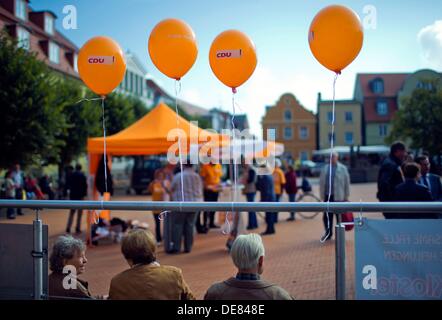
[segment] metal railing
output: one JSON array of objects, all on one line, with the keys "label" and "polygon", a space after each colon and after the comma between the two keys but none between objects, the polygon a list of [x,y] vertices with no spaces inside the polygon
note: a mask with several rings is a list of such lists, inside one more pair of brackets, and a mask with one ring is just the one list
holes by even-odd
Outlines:
[{"label": "metal railing", "polygon": [[33,253],[34,261],[34,299],[42,299],[42,284],[43,274],[42,261],[43,257],[42,246],[42,222],[38,211],[44,209],[78,209],[101,210],[162,211],[182,212],[215,211],[225,211],[240,212],[257,211],[278,212],[283,211],[294,212],[298,211],[309,212],[331,212],[337,214],[335,253],[335,287],[337,300],[344,300],[346,295],[345,276],[345,227],[341,219],[341,213],[348,212],[399,212],[403,213],[430,212],[442,212],[442,202],[320,202],[316,203],[276,202],[164,202],[142,201],[83,201],[61,200],[0,200],[0,208],[27,208],[36,210],[36,218],[33,223],[34,227],[34,249]]}]

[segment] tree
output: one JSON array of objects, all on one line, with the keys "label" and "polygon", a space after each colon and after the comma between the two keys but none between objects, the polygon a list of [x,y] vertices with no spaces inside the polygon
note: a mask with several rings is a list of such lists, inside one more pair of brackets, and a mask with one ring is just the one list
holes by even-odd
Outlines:
[{"label": "tree", "polygon": [[420,88],[415,89],[410,97],[403,100],[402,103],[404,107],[397,112],[393,121],[393,128],[387,140],[389,142],[400,139],[406,141],[410,141],[410,147],[414,149],[422,149],[429,152],[433,155],[438,155],[442,150],[442,94],[441,85],[438,81],[434,81],[425,80]]},{"label": "tree", "polygon": [[131,98],[129,98],[121,94],[117,93],[112,93],[106,97],[104,104],[105,104],[105,110],[106,132],[107,135],[111,135],[117,133],[126,128],[136,121],[135,113],[133,105]]},{"label": "tree", "polygon": [[56,157],[60,144],[56,137],[61,131],[65,125],[61,109],[51,104],[52,97],[54,93],[51,87],[56,80],[45,64],[37,59],[35,55],[17,46],[17,42],[13,40],[4,32],[0,32],[0,106],[1,110],[0,125],[0,148],[1,152],[0,167],[7,168],[19,161],[24,166],[40,162],[43,155]]}]

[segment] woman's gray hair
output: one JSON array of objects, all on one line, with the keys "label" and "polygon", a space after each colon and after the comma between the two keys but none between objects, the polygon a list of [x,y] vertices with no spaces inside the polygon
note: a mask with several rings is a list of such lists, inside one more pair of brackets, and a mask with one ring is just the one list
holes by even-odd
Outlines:
[{"label": "woman's gray hair", "polygon": [[86,249],[84,242],[82,240],[74,238],[71,236],[68,235],[64,236],[60,236],[56,241],[53,246],[52,251],[50,258],[50,268],[53,272],[57,272],[61,273],[65,265],[65,260],[73,258],[76,253],[80,253]]},{"label": "woman's gray hair", "polygon": [[261,237],[257,234],[252,233],[247,235],[239,235],[235,240],[233,244],[230,252],[233,262],[238,269],[241,270],[256,268],[260,257],[265,255],[265,249]]}]

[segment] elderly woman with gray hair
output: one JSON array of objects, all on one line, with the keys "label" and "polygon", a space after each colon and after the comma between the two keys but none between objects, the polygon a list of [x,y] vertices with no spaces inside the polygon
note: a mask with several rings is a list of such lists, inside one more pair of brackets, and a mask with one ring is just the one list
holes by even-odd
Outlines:
[{"label": "elderly woman with gray hair", "polygon": [[71,236],[60,236],[54,244],[50,258],[50,268],[52,272],[49,276],[49,295],[51,299],[64,298],[76,298],[93,299],[88,289],[88,283],[85,281],[78,278],[80,274],[84,273],[87,260],[85,255],[86,247],[82,240],[74,238]]},{"label": "elderly woman with gray hair", "polygon": [[259,235],[255,234],[239,235],[233,243],[230,253],[233,261],[238,270],[236,277],[232,277],[224,281],[213,284],[208,290],[204,298],[206,300],[293,300],[289,293],[280,287],[261,279],[260,276],[263,272],[263,266],[265,251],[262,239]]}]

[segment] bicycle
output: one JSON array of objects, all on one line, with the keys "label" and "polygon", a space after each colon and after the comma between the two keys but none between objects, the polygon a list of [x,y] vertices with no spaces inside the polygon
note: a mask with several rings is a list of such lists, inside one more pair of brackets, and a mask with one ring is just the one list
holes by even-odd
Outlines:
[{"label": "bicycle", "polygon": [[[304,190],[296,199],[296,202],[321,202],[320,198],[316,196],[313,192],[309,191],[305,192]],[[316,217],[320,212],[306,212],[296,211],[296,214],[298,214],[305,219],[312,219]]]}]

